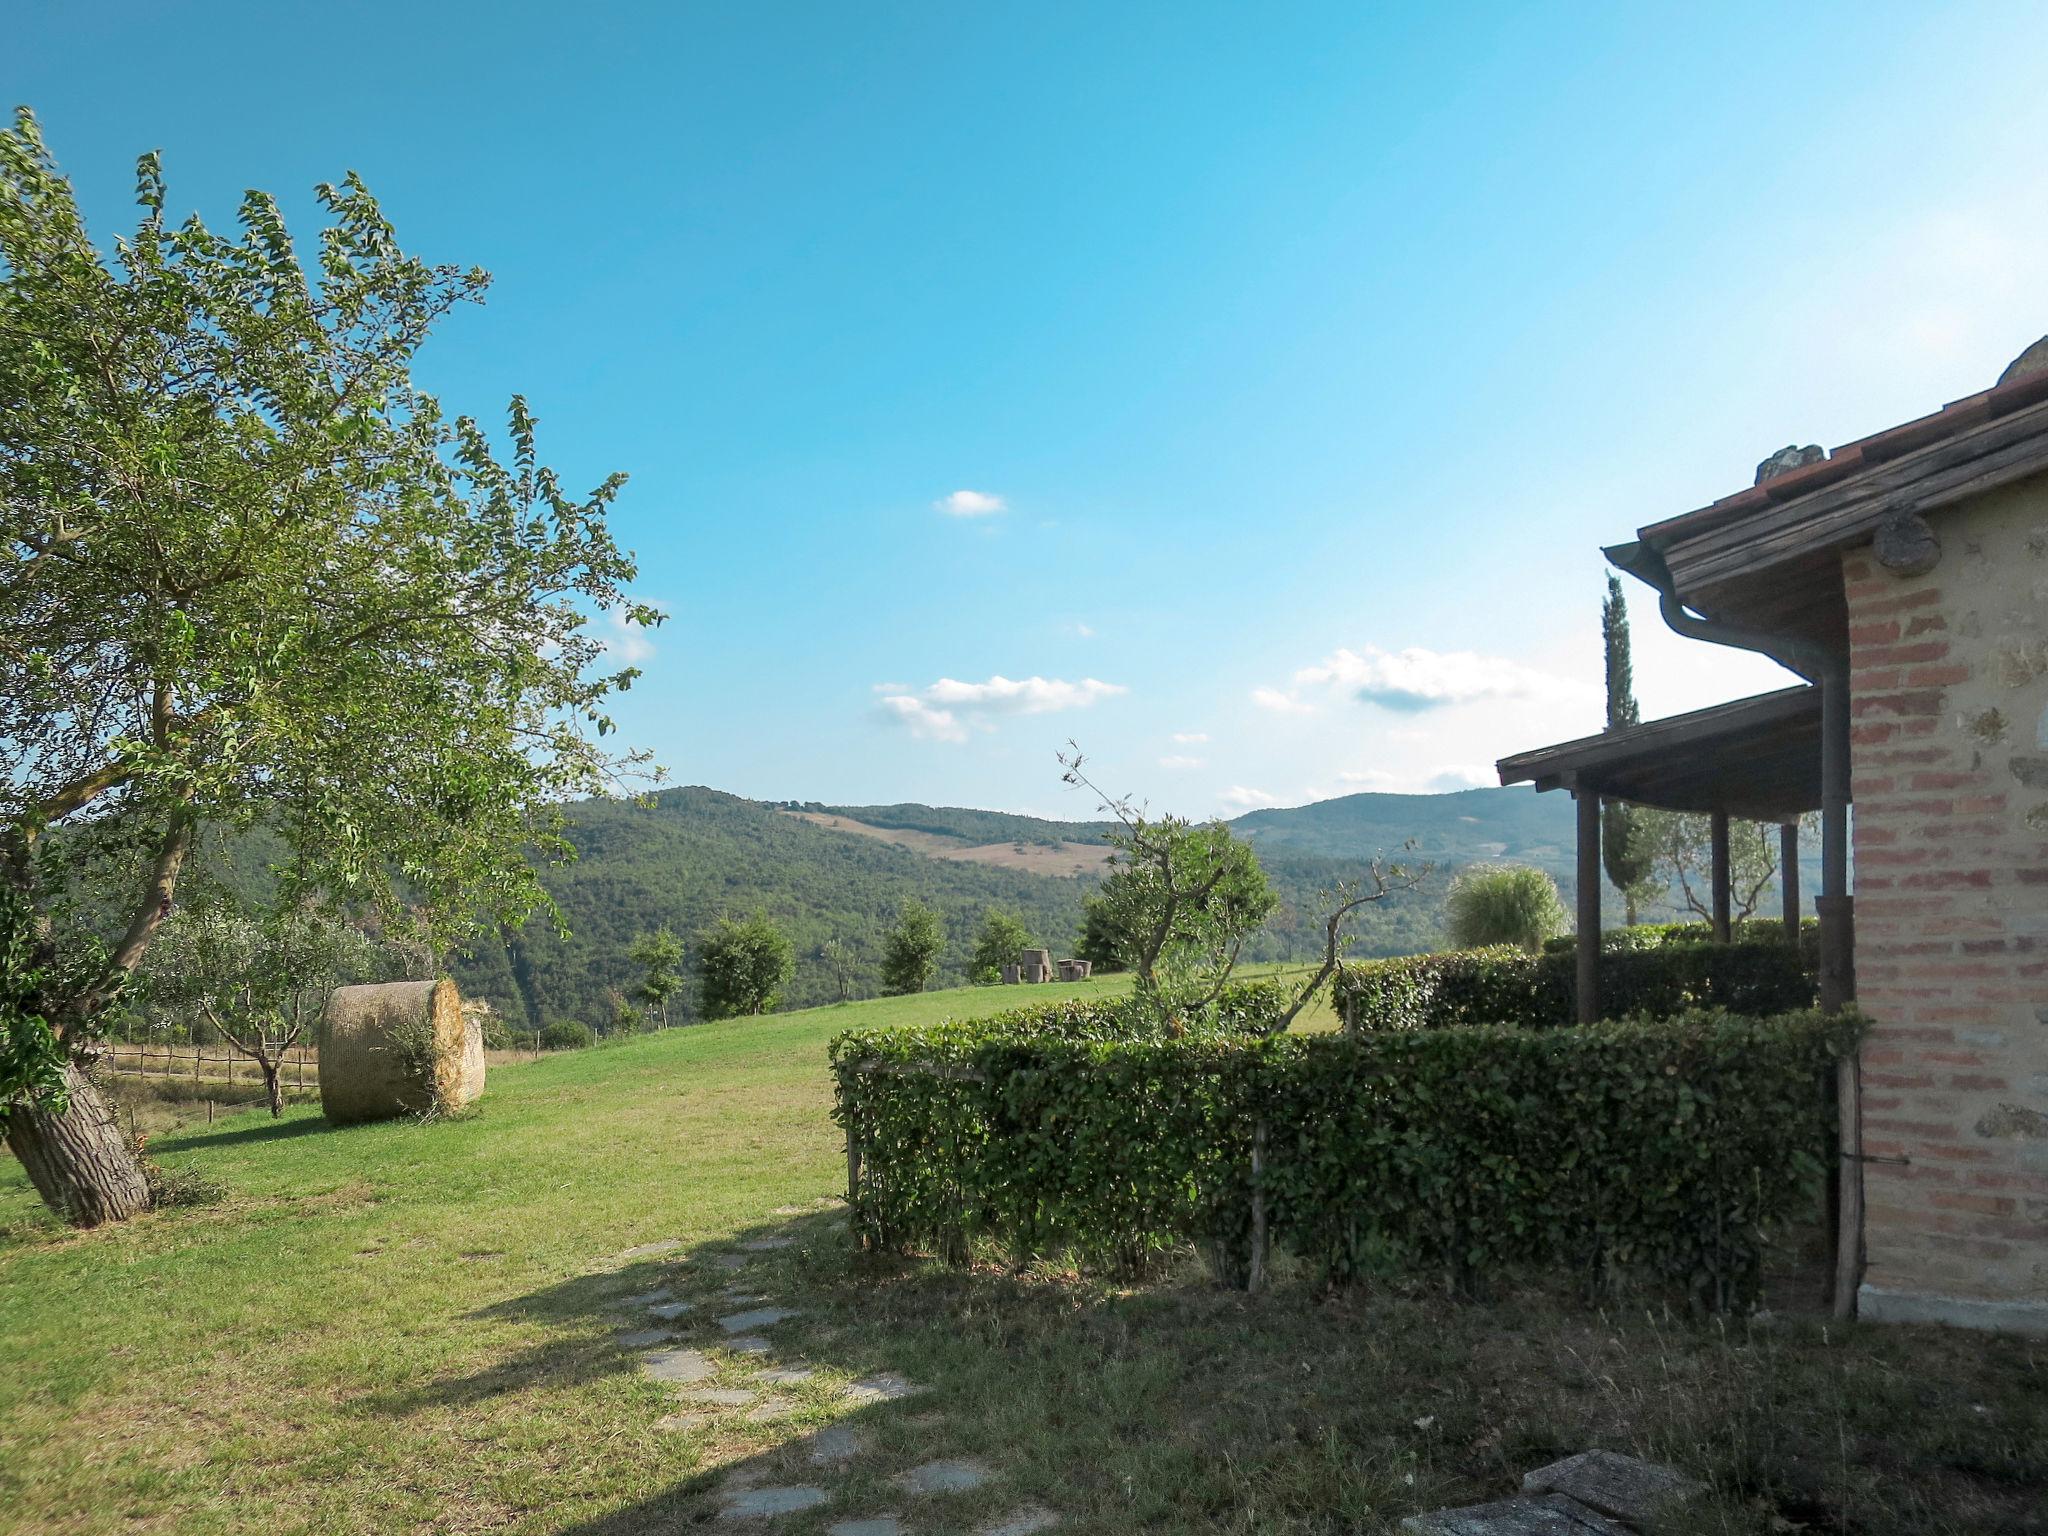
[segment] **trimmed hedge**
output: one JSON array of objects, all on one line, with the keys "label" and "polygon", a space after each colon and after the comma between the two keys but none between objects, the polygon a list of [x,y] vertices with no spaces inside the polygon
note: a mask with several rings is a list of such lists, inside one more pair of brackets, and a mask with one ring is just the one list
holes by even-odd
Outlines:
[{"label": "trimmed hedge", "polygon": [[[1576,956],[1569,951],[1531,955],[1513,948],[1458,951],[1349,964],[1333,978],[1333,1004],[1352,1031],[1416,1030],[1487,1024],[1532,1028],[1564,1027],[1576,1019]],[[1803,956],[1779,942],[1744,942],[1719,945],[1674,942],[1650,949],[1603,951],[1600,960],[1600,1001],[1606,1018],[1662,1017],[1704,1007],[1761,1017],[1810,1007],[1817,1001],[1817,983]]]},{"label": "trimmed hedge", "polygon": [[1821,1084],[1856,1026],[1808,1012],[1761,1021],[1705,1012],[1672,1020],[1537,1031],[1497,1028],[1345,1036],[1078,1038],[1017,1020],[845,1033],[831,1045],[840,1120],[856,1162],[851,1219],[866,1244],[889,1249],[930,1248],[958,1261],[980,1237],[1006,1241],[1019,1259],[1072,1247],[1129,1268],[1152,1250],[1187,1240],[1201,1245],[1221,1278],[1242,1285],[1252,1268],[1255,1197],[1272,1241],[1302,1256],[1333,1282],[1349,1280],[1391,1261],[1437,1269],[1468,1291],[1525,1266],[1568,1267],[1594,1280],[1621,1269],[1678,1281],[1711,1308],[1748,1303],[1769,1231],[1810,1205],[1832,1133]]},{"label": "trimmed hedge", "polygon": [[[1653,949],[1682,944],[1695,945],[1712,943],[1712,925],[1700,920],[1659,924],[1640,924],[1602,930],[1602,950],[1621,951]],[[1733,924],[1733,937],[1740,942],[1782,942],[1785,928],[1781,918],[1749,918]],[[1809,968],[1818,969],[1818,919],[1805,917],[1800,924],[1801,951]],[[1544,953],[1570,953],[1576,949],[1576,935],[1566,934],[1546,940],[1542,946]]]}]

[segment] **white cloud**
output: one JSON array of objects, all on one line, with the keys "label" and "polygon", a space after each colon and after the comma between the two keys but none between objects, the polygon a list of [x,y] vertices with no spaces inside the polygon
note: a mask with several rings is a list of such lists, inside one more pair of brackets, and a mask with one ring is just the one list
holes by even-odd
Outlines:
[{"label": "white cloud", "polygon": [[998,674],[981,683],[943,677],[921,691],[897,684],[876,685],[885,714],[922,738],[958,742],[968,740],[969,726],[986,731],[993,730],[996,717],[1039,714],[1086,707],[1129,691],[1123,686],[1088,677],[1076,682],[1037,676],[1012,680]]},{"label": "white cloud", "polygon": [[905,694],[884,696],[880,701],[882,709],[920,738],[963,743],[969,734],[952,712],[930,706],[915,697]]},{"label": "white cloud", "polygon": [[1452,792],[1478,787],[1495,786],[1499,781],[1497,771],[1493,768],[1477,765],[1449,765],[1438,770],[1427,780],[1427,791],[1434,793]]},{"label": "white cloud", "polygon": [[1089,639],[1096,637],[1097,631],[1086,622],[1076,620],[1071,626],[1072,631],[1078,638]]},{"label": "white cloud", "polygon": [[1219,798],[1227,804],[1240,809],[1251,809],[1280,805],[1280,798],[1262,789],[1233,784],[1221,792]]},{"label": "white cloud", "polygon": [[652,658],[655,652],[651,629],[629,622],[619,610],[609,610],[604,613],[599,643],[606,654],[628,665],[638,665]]},{"label": "white cloud", "polygon": [[1347,785],[1384,788],[1400,783],[1398,776],[1386,770],[1374,769],[1341,770],[1337,776],[1339,781]]},{"label": "white cloud", "polygon": [[1206,765],[1206,759],[1182,754],[1171,754],[1158,758],[1160,767],[1172,770],[1187,770],[1200,768]]},{"label": "white cloud", "polygon": [[1172,735],[1173,742],[1183,745],[1204,744],[1211,740],[1207,732],[1177,732]]},{"label": "white cloud", "polygon": [[962,488],[932,503],[934,509],[956,517],[980,517],[1002,512],[1008,508],[1005,499],[998,495]]},{"label": "white cloud", "polygon": [[1412,713],[1448,706],[1513,699],[1576,701],[1590,686],[1534,669],[1518,661],[1466,651],[1440,652],[1414,646],[1392,653],[1370,644],[1359,651],[1339,648],[1319,664],[1298,670],[1288,691],[1265,687],[1254,690],[1254,702],[1274,711],[1305,713],[1316,707],[1304,694],[1335,692],[1394,711]]},{"label": "white cloud", "polygon": [[1309,714],[1315,712],[1315,706],[1276,689],[1264,686],[1253,689],[1251,699],[1258,707],[1282,714]]}]

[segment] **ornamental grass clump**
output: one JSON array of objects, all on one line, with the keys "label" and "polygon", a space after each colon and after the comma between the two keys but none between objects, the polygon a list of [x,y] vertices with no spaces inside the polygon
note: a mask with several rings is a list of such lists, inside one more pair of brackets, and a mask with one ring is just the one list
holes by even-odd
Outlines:
[{"label": "ornamental grass clump", "polygon": [[1507,945],[1533,953],[1567,926],[1567,916],[1554,879],[1543,872],[1528,866],[1474,867],[1461,872],[1452,884],[1446,899],[1446,931],[1453,945],[1459,949]]}]

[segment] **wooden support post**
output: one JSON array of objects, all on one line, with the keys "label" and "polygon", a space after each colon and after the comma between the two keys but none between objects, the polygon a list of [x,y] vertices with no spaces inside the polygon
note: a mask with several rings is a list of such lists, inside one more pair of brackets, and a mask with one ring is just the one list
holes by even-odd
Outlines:
[{"label": "wooden support post", "polygon": [[1599,964],[1602,933],[1601,902],[1602,865],[1600,796],[1596,790],[1587,786],[1574,789],[1577,812],[1576,910],[1576,968],[1577,1022],[1592,1023],[1600,1019]]},{"label": "wooden support post", "polygon": [[[1854,1000],[1854,904],[1848,885],[1848,820],[1851,791],[1851,703],[1848,659],[1838,656],[1822,676],[1822,892],[1815,904],[1820,924],[1820,1006],[1825,1013],[1839,1013]],[[1863,1194],[1860,1113],[1860,1061],[1853,1051],[1838,1061],[1835,1084],[1838,1149],[1832,1203],[1837,1213],[1830,1295],[1833,1316],[1844,1320],[1855,1317],[1863,1266]]]},{"label": "wooden support post", "polygon": [[1730,831],[1728,814],[1720,809],[1711,813],[1712,936],[1715,943],[1728,943],[1731,937],[1731,904]]},{"label": "wooden support post", "polygon": [[1796,820],[1782,823],[1780,830],[1781,841],[1779,874],[1782,902],[1782,918],[1787,942],[1797,947],[1801,917],[1801,906],[1799,880],[1799,827]]}]

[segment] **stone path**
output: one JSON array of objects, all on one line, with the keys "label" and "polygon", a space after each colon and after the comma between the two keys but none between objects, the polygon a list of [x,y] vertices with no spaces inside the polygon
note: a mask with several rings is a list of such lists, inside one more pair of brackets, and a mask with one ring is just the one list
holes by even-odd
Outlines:
[{"label": "stone path", "polygon": [[1399,1529],[1408,1536],[1627,1536],[1655,1525],[1663,1515],[1704,1493],[1705,1485],[1684,1476],[1671,1467],[1604,1450],[1590,1450],[1525,1474],[1520,1497],[1482,1505],[1437,1511],[1404,1519]]},{"label": "stone path", "polygon": [[[792,1237],[767,1237],[741,1242],[737,1251],[706,1255],[705,1268],[734,1276],[720,1294],[726,1303],[742,1309],[717,1317],[714,1335],[697,1348],[677,1343],[675,1334],[691,1327],[695,1304],[662,1285],[622,1301],[660,1326],[623,1329],[616,1337],[620,1348],[638,1352],[641,1374],[673,1389],[682,1407],[657,1420],[657,1429],[694,1434],[727,1425],[776,1423],[801,1411],[806,1402],[778,1394],[816,1384],[817,1372],[809,1365],[784,1363],[755,1368],[777,1348],[766,1333],[805,1314],[743,1286],[737,1278],[759,1256],[793,1247]],[[763,1486],[760,1467],[729,1475],[718,1512],[721,1522],[765,1521],[818,1508],[834,1499],[830,1487],[809,1483]],[[972,1458],[930,1460],[895,1475],[892,1484],[914,1502],[982,1489],[1000,1476],[998,1469]],[[788,1449],[821,1473],[839,1473],[869,1453],[870,1438],[853,1424],[834,1422],[788,1443]],[[851,1410],[876,1408],[915,1397],[926,1389],[896,1372],[879,1372],[839,1388],[838,1399]],[[907,1536],[934,1528],[909,1515],[886,1511],[850,1514],[826,1527],[827,1536]],[[975,1527],[974,1536],[1038,1536],[1061,1523],[1056,1511],[1029,1503]],[[635,1260],[674,1252],[684,1246],[678,1239],[627,1248],[617,1260]],[[742,1370],[744,1385],[711,1385],[722,1374],[730,1381]],[[817,1205],[786,1208],[777,1214],[807,1214]]]}]

